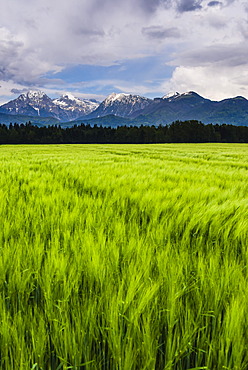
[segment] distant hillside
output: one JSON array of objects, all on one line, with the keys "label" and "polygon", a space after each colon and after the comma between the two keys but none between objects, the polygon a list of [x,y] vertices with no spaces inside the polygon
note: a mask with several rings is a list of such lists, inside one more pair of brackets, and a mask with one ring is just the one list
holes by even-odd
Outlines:
[{"label": "distant hillside", "polygon": [[248,100],[242,97],[238,97],[224,100],[219,102],[208,100],[193,92],[176,95],[174,97],[168,98],[156,99],[153,104],[143,110],[142,114],[136,117],[135,122],[137,124],[141,124],[145,123],[150,125],[169,124],[173,121],[180,120],[198,120],[206,124],[210,123],[219,124],[248,125]]},{"label": "distant hillside", "polygon": [[117,116],[113,115],[109,115],[97,118],[88,119],[84,119],[84,118],[73,121],[65,122],[60,124],[62,128],[63,127],[71,127],[75,125],[87,124],[92,126],[97,125],[97,126],[110,127],[108,126],[115,128],[115,127],[127,125],[128,126],[132,125],[133,121],[131,119]]},{"label": "distant hillside", "polygon": [[0,124],[4,124],[8,126],[11,123],[26,124],[24,123],[30,122],[38,126],[42,126],[55,125],[60,124],[60,121],[58,119],[51,117],[37,117],[26,115],[13,115],[2,113],[0,113]]}]

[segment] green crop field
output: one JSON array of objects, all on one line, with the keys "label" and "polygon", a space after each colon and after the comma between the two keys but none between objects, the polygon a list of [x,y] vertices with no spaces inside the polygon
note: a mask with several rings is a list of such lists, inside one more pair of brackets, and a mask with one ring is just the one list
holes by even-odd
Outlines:
[{"label": "green crop field", "polygon": [[248,145],[244,144],[162,144],[158,145],[102,145],[0,146],[0,223],[0,368],[4,370],[44,370],[75,369],[98,370],[185,370],[193,369],[224,370],[248,370]]}]

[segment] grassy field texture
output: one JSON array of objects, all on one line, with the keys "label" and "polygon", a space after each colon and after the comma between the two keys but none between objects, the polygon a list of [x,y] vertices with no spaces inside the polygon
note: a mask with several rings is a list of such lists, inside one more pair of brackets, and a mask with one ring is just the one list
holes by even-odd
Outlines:
[{"label": "grassy field texture", "polygon": [[23,369],[51,370],[68,369],[106,370],[184,370],[188,369],[231,370],[248,370],[248,270],[248,145],[201,144],[163,145],[100,145],[0,146],[0,221],[0,368],[4,370]]}]

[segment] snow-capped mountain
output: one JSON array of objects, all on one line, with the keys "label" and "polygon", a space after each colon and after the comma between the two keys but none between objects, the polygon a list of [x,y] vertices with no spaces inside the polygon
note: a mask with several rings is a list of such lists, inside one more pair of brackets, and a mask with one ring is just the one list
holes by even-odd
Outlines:
[{"label": "snow-capped mountain", "polygon": [[135,117],[138,113],[151,104],[153,100],[145,97],[142,97],[138,95],[134,95],[122,93],[112,93],[101,103],[97,109],[87,116],[87,118],[95,118],[104,116],[109,115],[114,115],[122,117]]},{"label": "snow-capped mountain", "polygon": [[42,91],[32,91],[32,90],[22,94],[17,98],[5,104],[0,107],[0,112],[9,114],[14,115],[24,115],[46,117],[53,117],[58,119],[62,121],[68,121],[77,119],[79,116],[83,116],[88,114],[98,107],[99,103],[95,101],[85,100],[81,100],[69,94],[63,95],[62,97],[53,100],[49,97]]},{"label": "snow-capped mountain", "polygon": [[66,113],[67,113],[67,119],[68,121],[87,115],[96,109],[97,109],[100,103],[95,100],[85,100],[87,99],[82,100],[73,96],[72,94],[65,94],[58,98],[53,100],[53,103],[59,107]]},{"label": "snow-capped mountain", "polygon": [[63,114],[63,110],[59,107],[53,103],[52,99],[45,94],[44,92],[40,91],[28,91],[27,93],[23,93],[17,98],[5,104],[0,107],[0,111],[3,113],[7,113],[13,115],[24,115],[46,117],[54,117],[59,119]]},{"label": "snow-capped mountain", "polygon": [[[151,99],[137,95],[121,93],[114,93],[110,95],[99,105],[98,101],[84,100],[76,98],[70,94],[66,94],[56,99],[52,99],[43,92],[39,91],[31,91],[22,94],[16,99],[5,104],[0,107],[0,112],[2,115],[2,122],[15,122],[8,117],[16,116],[16,121],[19,122],[30,120],[30,117],[34,117],[35,121],[40,120],[40,122],[47,117],[56,122],[69,122],[77,124],[88,121],[90,119],[97,119],[97,124],[101,124],[101,117],[104,117],[104,126],[107,119],[110,124],[120,124],[121,117],[123,120],[123,124],[127,125],[127,120],[134,125],[148,124],[152,125],[169,124],[177,120],[182,120],[182,121],[194,119],[207,123],[246,125],[248,124],[248,100],[240,96],[220,101],[212,101],[201,96],[195,92],[191,91],[185,92],[181,94],[177,92],[167,94],[160,98]],[[108,120],[105,116],[109,116]]]}]

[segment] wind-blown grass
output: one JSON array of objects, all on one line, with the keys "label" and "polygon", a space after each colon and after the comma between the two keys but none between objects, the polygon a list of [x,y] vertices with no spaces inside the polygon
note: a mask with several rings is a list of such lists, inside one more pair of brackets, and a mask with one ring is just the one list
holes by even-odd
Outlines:
[{"label": "wind-blown grass", "polygon": [[172,145],[88,145],[38,146],[0,146],[0,292],[0,369],[55,369],[184,370],[188,369],[231,370],[244,370],[248,368],[248,335],[247,326],[248,288],[247,273],[248,247],[248,176],[247,145],[225,145],[221,144]]}]

